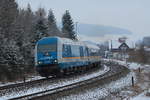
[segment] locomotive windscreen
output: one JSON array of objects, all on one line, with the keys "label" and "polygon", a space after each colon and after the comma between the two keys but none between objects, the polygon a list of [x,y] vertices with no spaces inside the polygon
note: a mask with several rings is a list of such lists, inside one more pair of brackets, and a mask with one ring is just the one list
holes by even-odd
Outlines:
[{"label": "locomotive windscreen", "polygon": [[37,48],[37,52],[56,52],[57,46],[56,48],[56,44],[43,44],[45,45],[42,44],[40,45],[38,45]]}]

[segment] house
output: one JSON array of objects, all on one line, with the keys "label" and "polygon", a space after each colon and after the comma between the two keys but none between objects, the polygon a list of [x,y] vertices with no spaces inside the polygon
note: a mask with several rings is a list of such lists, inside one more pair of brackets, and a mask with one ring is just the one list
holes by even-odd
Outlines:
[{"label": "house", "polygon": [[143,40],[143,44],[145,47],[150,48],[150,37],[144,37]]},{"label": "house", "polygon": [[[123,42],[124,43],[119,43],[119,45],[117,45],[117,47],[114,48],[113,45],[110,50],[112,54],[112,57],[116,59],[120,59],[121,60],[129,58],[129,52],[133,51],[134,49],[129,47],[129,45],[127,43]],[[116,46],[116,45],[115,45],[115,46]]]}]

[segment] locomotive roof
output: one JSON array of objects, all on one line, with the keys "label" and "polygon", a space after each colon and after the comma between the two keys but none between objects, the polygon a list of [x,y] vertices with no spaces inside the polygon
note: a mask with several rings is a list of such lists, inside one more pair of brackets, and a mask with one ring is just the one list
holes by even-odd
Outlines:
[{"label": "locomotive roof", "polygon": [[96,44],[84,41],[85,44],[88,48],[99,49],[99,48]]},{"label": "locomotive roof", "polygon": [[66,38],[60,38],[61,42],[64,44],[79,45],[84,46],[86,45],[82,42],[80,41],[73,40]]},{"label": "locomotive roof", "polygon": [[59,39],[62,44],[66,44],[75,45],[87,46],[89,48],[95,49],[99,49],[99,47],[95,44],[90,43],[86,42],[79,41],[73,40],[66,38],[59,37],[55,36],[51,37],[45,37],[39,40],[40,41],[46,39],[54,38]]}]

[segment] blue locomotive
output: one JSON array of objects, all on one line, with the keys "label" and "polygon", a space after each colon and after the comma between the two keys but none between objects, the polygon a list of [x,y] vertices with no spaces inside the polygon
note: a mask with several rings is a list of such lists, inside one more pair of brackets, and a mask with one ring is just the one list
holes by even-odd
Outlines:
[{"label": "blue locomotive", "polygon": [[44,37],[38,41],[35,47],[35,64],[37,72],[42,76],[45,77],[56,75],[58,75],[58,76],[71,71],[85,70],[93,67],[98,65],[100,63],[100,59],[99,52],[98,54],[99,49],[96,45],[88,44],[82,42],[70,40],[71,39],[56,37]]}]

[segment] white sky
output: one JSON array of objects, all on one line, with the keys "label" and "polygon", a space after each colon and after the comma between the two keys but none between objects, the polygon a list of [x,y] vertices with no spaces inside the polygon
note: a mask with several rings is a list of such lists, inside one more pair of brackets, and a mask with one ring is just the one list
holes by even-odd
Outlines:
[{"label": "white sky", "polygon": [[31,6],[34,11],[38,9],[36,8],[43,7],[47,10],[52,9],[53,9],[55,16],[58,22],[62,22],[61,21],[62,14],[66,11],[64,10],[69,10],[73,18],[74,22],[83,23],[93,24],[104,25],[114,26],[127,29],[133,32],[133,37],[139,38],[142,36],[150,36],[150,0],[17,0],[19,4],[20,7],[26,7],[26,6],[29,2]]}]

